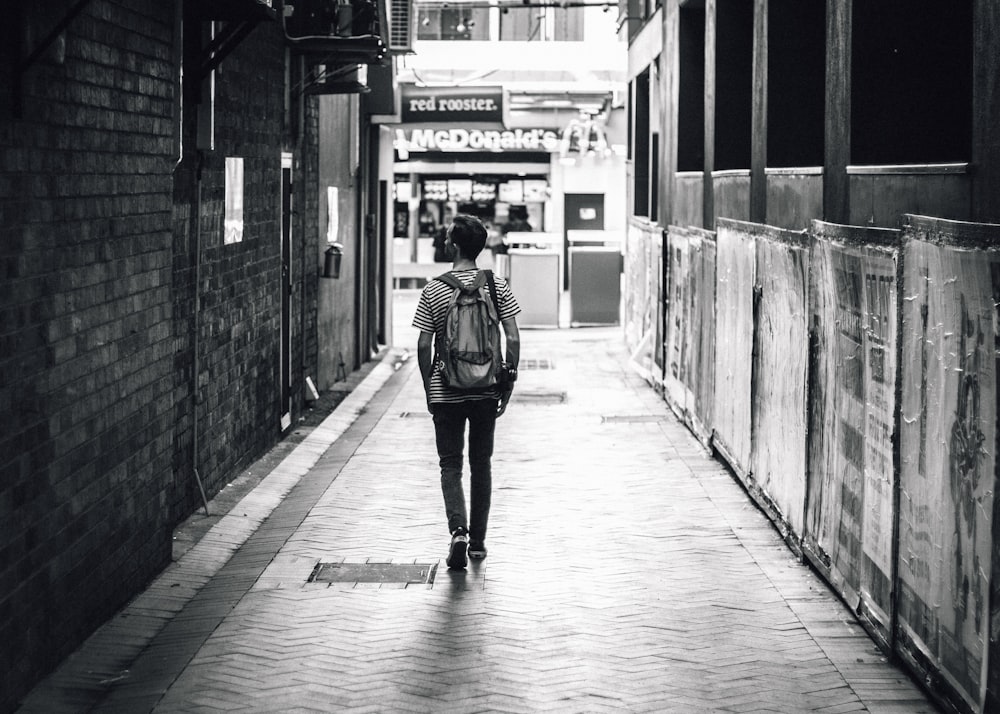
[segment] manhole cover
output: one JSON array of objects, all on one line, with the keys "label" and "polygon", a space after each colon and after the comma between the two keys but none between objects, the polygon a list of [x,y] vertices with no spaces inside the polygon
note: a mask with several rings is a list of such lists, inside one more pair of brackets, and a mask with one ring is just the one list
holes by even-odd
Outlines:
[{"label": "manhole cover", "polygon": [[311,583],[351,583],[432,584],[437,570],[437,564],[349,563],[318,563],[307,581]]}]

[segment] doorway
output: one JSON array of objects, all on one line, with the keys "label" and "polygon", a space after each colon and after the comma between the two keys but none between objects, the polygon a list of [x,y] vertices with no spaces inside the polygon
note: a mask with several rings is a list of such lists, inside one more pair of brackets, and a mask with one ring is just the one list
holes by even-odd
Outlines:
[{"label": "doorway", "polygon": [[[605,198],[604,194],[587,194],[567,193],[564,197],[564,213],[563,290],[568,290],[570,282],[570,249],[578,242],[571,239],[571,232],[580,230],[589,231],[603,231],[605,226]],[[587,242],[599,241],[603,244],[604,236],[599,236]]]}]

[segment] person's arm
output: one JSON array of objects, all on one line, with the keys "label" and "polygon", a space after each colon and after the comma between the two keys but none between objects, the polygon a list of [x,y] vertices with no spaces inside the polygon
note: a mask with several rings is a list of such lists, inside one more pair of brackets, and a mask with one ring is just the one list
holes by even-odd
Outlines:
[{"label": "person's arm", "polygon": [[[506,364],[511,368],[516,370],[519,363],[520,345],[519,332],[515,316],[502,321],[502,326],[504,330],[506,341]],[[511,382],[502,392],[497,411],[497,417],[501,416],[505,411],[513,390],[513,385]]]},{"label": "person's arm", "polygon": [[428,408],[431,412],[430,395],[430,383],[433,366],[433,334],[429,332],[421,331],[418,338],[418,344],[417,348],[418,356],[418,364],[422,379]]}]

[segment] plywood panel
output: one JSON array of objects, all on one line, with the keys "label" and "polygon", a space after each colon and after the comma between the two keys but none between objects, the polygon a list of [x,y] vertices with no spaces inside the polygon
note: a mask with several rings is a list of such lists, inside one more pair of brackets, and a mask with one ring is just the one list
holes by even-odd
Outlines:
[{"label": "plywood panel", "polygon": [[1000,226],[986,227],[929,219],[911,219],[906,231],[902,344],[900,547],[900,624],[905,637],[904,646],[929,659],[976,711],[982,701],[990,620],[994,619],[990,601],[997,435],[998,306],[1000,302],[1000,250],[988,245],[1000,239]]},{"label": "plywood panel", "polygon": [[758,231],[756,248],[757,304],[755,326],[753,413],[753,439],[752,470],[755,489],[759,490],[758,498],[763,500],[790,539],[798,540],[804,529],[803,517],[806,485],[806,395],[809,321],[807,295],[809,254],[806,235],[764,226]]},{"label": "plywood panel", "polygon": [[892,550],[895,479],[893,445],[895,439],[897,326],[899,239],[897,231],[846,227],[814,222],[809,306],[813,319],[814,358],[810,385],[809,502],[807,506],[805,548],[848,602],[864,611],[886,641],[891,615]]},{"label": "plywood panel", "polygon": [[736,472],[745,478],[750,468],[752,375],[747,366],[752,364],[753,336],[753,300],[756,262],[755,241],[737,222],[720,219],[717,232],[715,363],[714,438]]}]

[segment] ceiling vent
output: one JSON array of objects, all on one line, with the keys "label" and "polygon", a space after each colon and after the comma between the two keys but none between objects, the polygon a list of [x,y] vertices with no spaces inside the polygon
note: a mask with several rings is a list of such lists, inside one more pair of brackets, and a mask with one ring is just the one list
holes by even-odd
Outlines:
[{"label": "ceiling vent", "polygon": [[415,28],[413,8],[415,0],[387,0],[389,16],[389,33],[388,42],[390,54],[407,54],[413,52],[413,39]]}]

